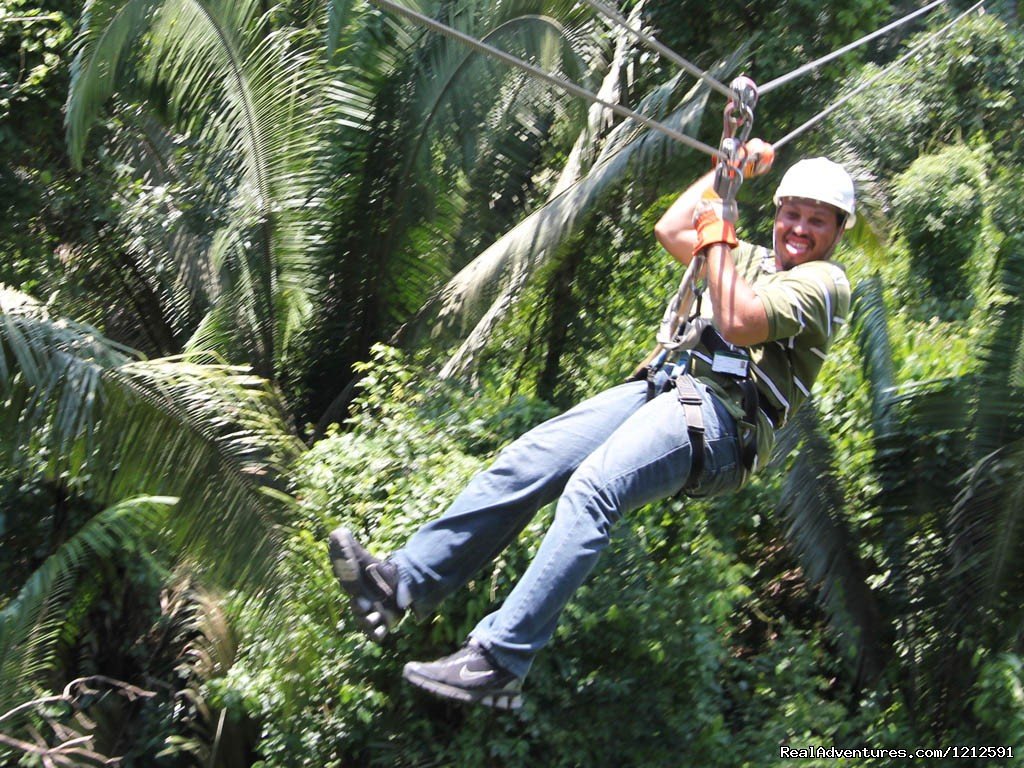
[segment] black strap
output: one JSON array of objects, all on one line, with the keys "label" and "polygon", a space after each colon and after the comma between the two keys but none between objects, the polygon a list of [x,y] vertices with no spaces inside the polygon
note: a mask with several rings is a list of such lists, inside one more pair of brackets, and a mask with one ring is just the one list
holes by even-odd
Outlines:
[{"label": "black strap", "polygon": [[703,330],[700,337],[700,343],[712,354],[722,351],[731,351],[732,348],[712,325],[708,324]]},{"label": "black strap", "polygon": [[684,414],[691,446],[691,461],[690,470],[683,487],[684,491],[695,486],[701,474],[704,464],[704,423],[701,409],[702,398],[692,378],[687,375],[681,375],[676,378],[677,397],[684,409]]},{"label": "black strap", "polygon": [[744,420],[749,425],[750,433],[741,437],[740,442],[740,457],[741,461],[748,472],[753,471],[757,458],[757,440],[758,418],[757,413],[760,406],[760,396],[756,384],[748,378],[739,381],[742,394],[741,403],[744,410]]}]

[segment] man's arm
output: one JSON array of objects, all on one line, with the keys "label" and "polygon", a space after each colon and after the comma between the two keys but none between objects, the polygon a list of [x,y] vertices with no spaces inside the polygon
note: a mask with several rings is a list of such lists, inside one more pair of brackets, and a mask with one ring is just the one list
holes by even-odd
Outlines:
[{"label": "man's arm", "polygon": [[721,243],[716,243],[705,248],[707,282],[707,289],[712,308],[714,326],[725,340],[731,344],[746,347],[753,346],[767,341],[769,336],[768,315],[762,302],[750,285],[737,271],[729,247]]},{"label": "man's arm", "polygon": [[[750,346],[767,341],[769,332],[768,319],[764,306],[749,284],[736,270],[730,248],[721,242],[705,247],[708,294],[712,305],[714,326],[726,341],[737,346]],[[701,177],[682,193],[655,225],[655,236],[664,248],[681,263],[689,265],[699,238],[694,214],[704,207],[705,195],[712,190],[715,175],[713,171]]]},{"label": "man's arm", "polygon": [[711,171],[700,178],[682,193],[663,215],[655,226],[654,233],[660,244],[677,260],[687,266],[693,255],[694,247],[697,242],[697,233],[694,227],[694,214],[705,192],[712,188],[715,172]]},{"label": "man's arm", "polygon": [[[688,265],[693,255],[698,238],[694,225],[695,213],[704,196],[713,186],[716,171],[712,170],[700,178],[684,191],[662,216],[655,226],[655,236],[664,248],[675,258],[682,263]],[[774,162],[774,149],[772,145],[758,138],[753,138],[741,148],[741,162],[744,178],[751,178],[762,175],[770,170]]]}]

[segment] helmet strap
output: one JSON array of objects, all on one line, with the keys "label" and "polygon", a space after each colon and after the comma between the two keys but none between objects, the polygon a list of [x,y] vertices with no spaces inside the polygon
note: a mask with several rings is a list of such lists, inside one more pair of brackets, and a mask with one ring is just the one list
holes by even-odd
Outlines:
[{"label": "helmet strap", "polygon": [[845,231],[846,216],[844,216],[839,226],[835,237],[830,247],[822,258],[822,260],[827,260],[831,258],[837,247]]}]

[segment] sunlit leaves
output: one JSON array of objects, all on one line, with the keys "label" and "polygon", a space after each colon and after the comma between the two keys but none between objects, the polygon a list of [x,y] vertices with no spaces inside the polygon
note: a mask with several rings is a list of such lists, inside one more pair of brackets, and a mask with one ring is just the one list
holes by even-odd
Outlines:
[{"label": "sunlit leaves", "polygon": [[283,477],[301,447],[288,427],[287,418],[273,390],[245,369],[187,359],[141,360],[88,327],[48,317],[46,310],[20,294],[5,290],[0,318],[0,391],[5,397],[3,455],[31,472],[41,469],[50,479],[69,478],[75,491],[96,504],[108,505],[141,492],[180,497],[168,536],[169,551],[200,558],[218,577],[238,579],[273,568],[273,540],[282,517]]},{"label": "sunlit leaves", "polygon": [[[149,2],[94,2],[84,22],[68,104],[68,135],[73,157],[81,158],[88,132],[110,95],[119,88],[137,98],[159,93],[159,106],[178,132],[189,135],[208,163],[224,166],[234,178],[221,205],[227,213],[225,224],[209,241],[206,259],[220,289],[193,345],[218,349],[226,358],[252,363],[263,375],[271,375],[286,355],[290,339],[309,316],[313,286],[310,265],[323,231],[317,159],[322,148],[323,126],[330,114],[325,97],[327,77],[308,54],[295,48],[286,30],[264,35],[256,3],[206,3],[195,0]],[[140,50],[132,45],[143,39],[146,43]]]}]

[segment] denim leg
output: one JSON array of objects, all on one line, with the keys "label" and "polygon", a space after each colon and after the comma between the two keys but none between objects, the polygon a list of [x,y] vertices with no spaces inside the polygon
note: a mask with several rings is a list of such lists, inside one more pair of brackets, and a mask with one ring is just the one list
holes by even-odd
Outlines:
[{"label": "denim leg", "polygon": [[527,432],[503,450],[489,469],[476,475],[443,515],[426,524],[392,557],[412,599],[412,607],[421,615],[427,614],[446,596],[465,583],[507,546],[522,530],[541,507],[558,497],[570,476],[584,459],[606,440],[609,435],[646,402],[645,382],[632,382],[608,390]]},{"label": "denim leg", "polygon": [[[579,466],[567,483],[558,503],[554,520],[529,568],[499,610],[484,618],[471,633],[505,668],[524,677],[536,653],[550,640],[562,609],[592,569],[601,551],[608,545],[612,525],[626,512],[679,491],[687,477],[691,462],[691,445],[682,407],[673,391],[656,397],[629,418]],[[698,384],[704,396],[705,462],[700,484],[708,488],[736,487],[741,479],[735,421],[717,399]]]}]

